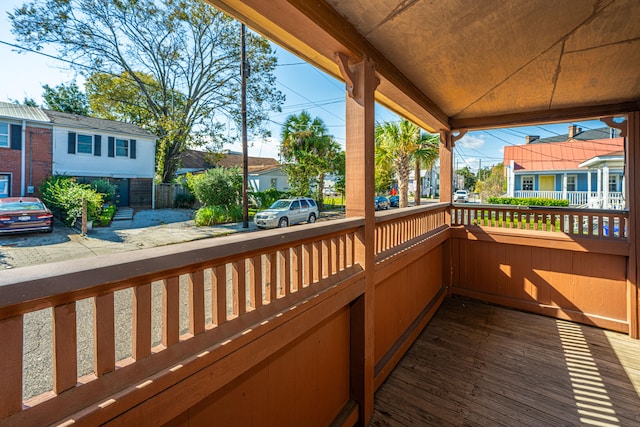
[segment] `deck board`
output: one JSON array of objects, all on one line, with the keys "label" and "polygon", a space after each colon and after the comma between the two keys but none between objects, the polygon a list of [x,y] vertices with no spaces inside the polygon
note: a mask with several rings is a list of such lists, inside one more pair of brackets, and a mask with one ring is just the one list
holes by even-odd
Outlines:
[{"label": "deck board", "polygon": [[375,395],[375,411],[370,426],[436,425],[441,426],[572,426],[577,425],[640,426],[640,341],[631,339],[622,334],[462,299],[447,299],[434,317]]}]

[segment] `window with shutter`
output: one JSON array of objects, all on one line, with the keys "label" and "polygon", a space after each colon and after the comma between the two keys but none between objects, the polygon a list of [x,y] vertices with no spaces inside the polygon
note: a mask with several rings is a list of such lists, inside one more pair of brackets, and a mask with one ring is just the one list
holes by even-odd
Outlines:
[{"label": "window with shutter", "polygon": [[77,134],[77,147],[76,152],[79,154],[93,154],[93,138],[91,135]]},{"label": "window with shutter", "polygon": [[94,138],[94,156],[101,156],[101,135],[95,135]]},{"label": "window with shutter", "polygon": [[10,127],[10,140],[11,148],[15,150],[21,150],[22,146],[22,125],[11,124]]},{"label": "window with shutter", "polygon": [[0,147],[9,147],[9,124],[0,122]]},{"label": "window with shutter", "polygon": [[115,144],[115,155],[118,157],[129,157],[129,140],[121,139],[116,139]]}]

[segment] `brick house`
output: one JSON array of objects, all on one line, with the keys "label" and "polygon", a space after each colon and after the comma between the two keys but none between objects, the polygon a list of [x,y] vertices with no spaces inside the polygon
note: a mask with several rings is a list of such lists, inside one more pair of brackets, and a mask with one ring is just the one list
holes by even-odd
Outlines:
[{"label": "brick house", "polygon": [[76,177],[79,182],[87,183],[103,177],[117,186],[116,205],[142,208],[153,207],[153,182],[155,170],[155,136],[136,125],[0,102],[0,197],[38,195],[38,185],[48,176],[58,174]]}]

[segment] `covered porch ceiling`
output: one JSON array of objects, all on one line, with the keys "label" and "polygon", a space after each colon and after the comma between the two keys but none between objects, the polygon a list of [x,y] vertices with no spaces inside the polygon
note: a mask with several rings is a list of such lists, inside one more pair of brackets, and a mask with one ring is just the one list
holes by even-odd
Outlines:
[{"label": "covered porch ceiling", "polygon": [[609,115],[639,109],[640,102],[640,3],[636,0],[536,0],[507,2],[495,0],[348,0],[207,0],[278,44],[335,77],[341,78],[335,53],[347,55],[354,63],[367,56],[374,62],[380,82],[376,96],[378,102],[430,131],[488,128],[546,121],[561,121]]}]

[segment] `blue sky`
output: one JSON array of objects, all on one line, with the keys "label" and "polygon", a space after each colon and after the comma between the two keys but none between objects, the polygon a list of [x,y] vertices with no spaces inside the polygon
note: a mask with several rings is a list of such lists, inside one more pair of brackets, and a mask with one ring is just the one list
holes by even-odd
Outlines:
[{"label": "blue sky", "polygon": [[[281,127],[288,116],[306,110],[313,116],[322,118],[332,135],[343,145],[345,141],[345,98],[344,84],[309,65],[280,47],[275,46],[279,61],[276,73],[278,90],[285,94],[286,100],[281,113],[274,112],[269,118],[273,139],[269,141],[250,142],[249,155],[277,158]],[[83,88],[83,79],[68,68],[66,63],[31,52],[16,53],[17,49],[3,43],[17,44],[10,30],[7,13],[22,4],[23,0],[2,0],[0,6],[0,55],[3,65],[0,69],[0,101],[19,100],[29,96],[41,104],[42,85],[54,86],[74,80]],[[498,130],[470,132],[456,144],[454,155],[454,165],[461,168],[467,166],[475,171],[480,164],[484,167],[502,162],[504,145],[522,145],[526,135],[552,136],[567,133],[568,123]],[[398,116],[379,106],[376,110],[376,121],[398,121]],[[604,127],[603,123],[591,121],[579,124],[584,129]],[[236,144],[227,148],[240,151],[242,146]],[[50,55],[56,56],[56,51],[49,50]]]}]

